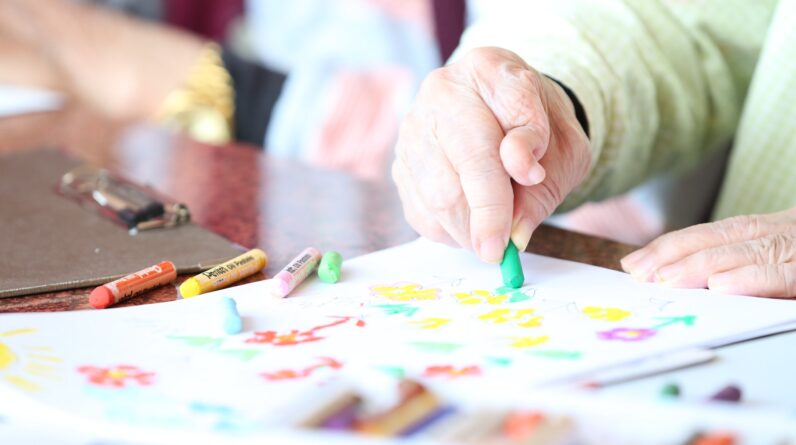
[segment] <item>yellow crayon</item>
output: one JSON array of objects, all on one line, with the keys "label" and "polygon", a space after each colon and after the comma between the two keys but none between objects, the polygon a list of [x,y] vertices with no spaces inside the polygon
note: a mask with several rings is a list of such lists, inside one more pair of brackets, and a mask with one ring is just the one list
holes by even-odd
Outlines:
[{"label": "yellow crayon", "polygon": [[183,298],[188,298],[220,289],[225,287],[262,270],[268,265],[268,258],[264,251],[257,249],[252,249],[250,251],[188,279],[180,285],[180,293]]}]

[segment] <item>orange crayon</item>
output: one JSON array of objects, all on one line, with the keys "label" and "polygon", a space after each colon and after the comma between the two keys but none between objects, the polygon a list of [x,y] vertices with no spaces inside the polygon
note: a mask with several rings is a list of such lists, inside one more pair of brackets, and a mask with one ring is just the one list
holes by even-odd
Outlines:
[{"label": "orange crayon", "polygon": [[164,261],[156,265],[152,266],[96,288],[90,293],[89,302],[92,306],[98,309],[102,309],[149,290],[171,282],[175,280],[177,275],[175,265],[169,261]]}]

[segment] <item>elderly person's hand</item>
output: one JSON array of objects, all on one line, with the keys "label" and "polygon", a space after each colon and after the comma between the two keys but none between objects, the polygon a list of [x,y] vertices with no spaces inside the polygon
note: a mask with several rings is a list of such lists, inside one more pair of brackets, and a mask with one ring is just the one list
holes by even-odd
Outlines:
[{"label": "elderly person's hand", "polygon": [[673,287],[708,288],[726,293],[767,297],[796,297],[796,208],[779,213],[734,217],[712,223],[698,225],[664,235],[621,260],[623,268],[641,281],[660,282]]},{"label": "elderly person's hand", "polygon": [[431,73],[424,81],[414,106],[401,126],[393,172],[408,222],[422,235],[433,240],[473,249],[484,261],[499,262],[510,237],[521,251],[525,248],[533,231],[562,201],[587,173],[591,160],[588,140],[576,117],[571,101],[559,85],[532,69],[517,54],[498,48],[482,48],[469,52],[458,61]]}]

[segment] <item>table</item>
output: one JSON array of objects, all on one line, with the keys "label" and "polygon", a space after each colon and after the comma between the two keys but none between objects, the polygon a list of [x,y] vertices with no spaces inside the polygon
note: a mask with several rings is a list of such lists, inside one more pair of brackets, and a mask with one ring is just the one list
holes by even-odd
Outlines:
[{"label": "table", "polygon": [[[270,262],[265,275],[274,273],[305,247],[312,245],[322,250],[336,250],[350,258],[413,240],[417,236],[405,222],[397,193],[387,175],[383,181],[364,181],[343,173],[310,167],[299,162],[270,156],[257,147],[235,144],[219,147],[204,145],[150,126],[132,126],[109,122],[85,109],[70,107],[63,111],[17,117],[0,121],[0,153],[44,147],[61,147],[70,153],[144,183],[190,206],[194,222],[246,248],[261,247],[269,254]],[[633,247],[543,225],[536,233],[529,248],[531,252],[618,269],[620,258],[631,251]],[[86,297],[92,288],[85,288],[30,296],[0,299],[0,312],[77,310],[90,308]],[[178,297],[175,286],[165,286],[126,301],[123,305],[134,305],[174,300]],[[261,274],[243,282],[264,279]]]}]

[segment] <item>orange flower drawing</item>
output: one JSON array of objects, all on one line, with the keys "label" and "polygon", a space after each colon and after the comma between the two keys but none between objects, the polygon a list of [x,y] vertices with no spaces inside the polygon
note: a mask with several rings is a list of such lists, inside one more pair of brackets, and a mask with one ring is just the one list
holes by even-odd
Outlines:
[{"label": "orange flower drawing", "polygon": [[152,384],[155,376],[154,372],[141,371],[138,367],[129,365],[118,365],[109,367],[82,366],[76,369],[87,377],[88,382],[95,385],[112,388],[122,388],[133,383],[143,386]]}]

